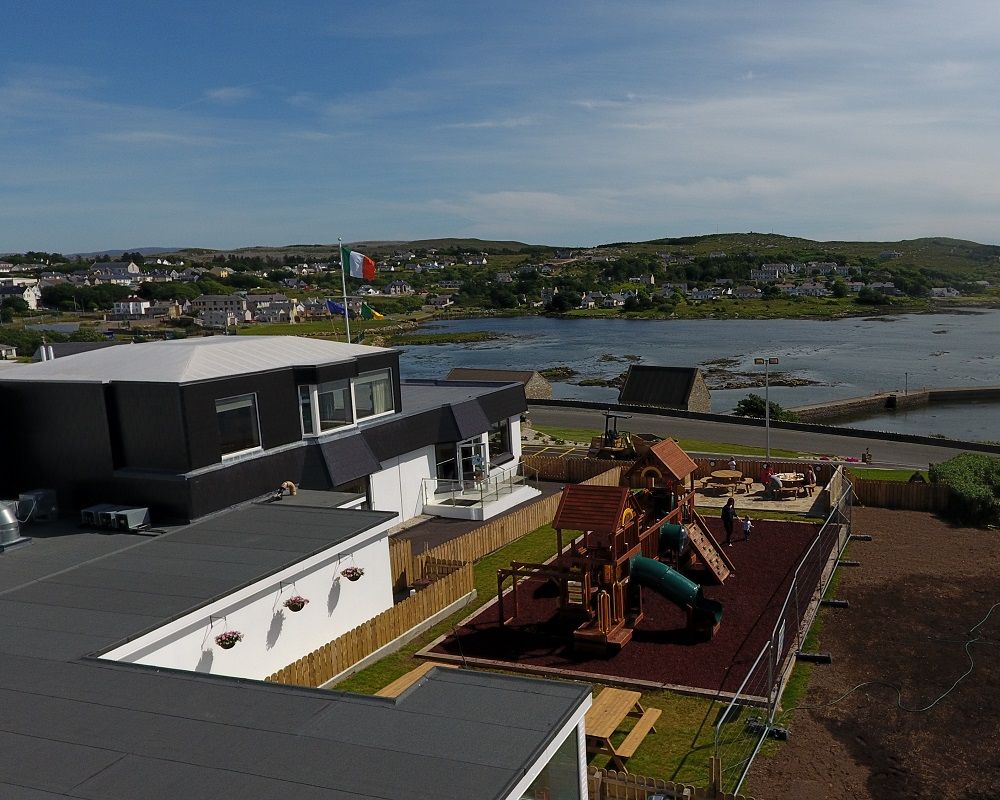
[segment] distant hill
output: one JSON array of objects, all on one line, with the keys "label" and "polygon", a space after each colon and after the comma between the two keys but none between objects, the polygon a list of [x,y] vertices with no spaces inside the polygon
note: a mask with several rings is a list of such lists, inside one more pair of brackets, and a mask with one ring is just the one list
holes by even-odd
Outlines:
[{"label": "distant hill", "polygon": [[116,258],[127,252],[135,253],[136,252],[140,253],[144,256],[178,252],[186,248],[166,247],[140,247],[138,248],[110,249],[100,250],[89,252],[71,253],[66,255],[73,257],[79,256],[82,259],[93,258],[100,255],[107,255],[112,258]]},{"label": "distant hill", "polygon": [[[910,240],[874,242],[818,241],[769,233],[748,232],[686,236],[645,241],[608,243],[592,248],[473,238],[450,237],[416,240],[367,240],[344,243],[379,257],[400,250],[428,250],[534,254],[551,258],[556,249],[591,250],[606,250],[619,255],[637,255],[647,253],[668,253],[701,257],[724,252],[727,256],[750,255],[766,261],[810,261],[839,260],[856,265],[879,263],[894,269],[924,269],[947,275],[996,278],[1000,273],[1000,246],[943,237],[928,237]],[[303,244],[281,246],[253,246],[231,249],[185,248],[139,248],[145,254],[173,253],[181,257],[206,260],[218,255],[270,257],[282,259],[288,256],[310,258],[335,257],[338,245],[334,243]],[[109,250],[100,252],[113,256],[125,251]]]}]

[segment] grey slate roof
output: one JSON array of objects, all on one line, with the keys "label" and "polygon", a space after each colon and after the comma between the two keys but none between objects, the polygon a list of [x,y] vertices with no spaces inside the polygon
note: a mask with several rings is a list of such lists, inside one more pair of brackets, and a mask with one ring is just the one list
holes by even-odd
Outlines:
[{"label": "grey slate roof", "polygon": [[619,403],[626,404],[648,405],[680,408],[686,408],[689,397],[699,371],[697,368],[631,365],[619,395]]},{"label": "grey slate roof", "polygon": [[240,509],[151,539],[118,534],[83,533],[64,523],[32,527],[35,544],[0,556],[0,798],[38,800],[70,797],[82,800],[239,800],[395,798],[503,798],[588,694],[590,687],[453,670],[434,670],[396,700],[290,687],[99,661],[85,656],[186,610],[391,517],[385,513],[314,509],[274,504]]}]

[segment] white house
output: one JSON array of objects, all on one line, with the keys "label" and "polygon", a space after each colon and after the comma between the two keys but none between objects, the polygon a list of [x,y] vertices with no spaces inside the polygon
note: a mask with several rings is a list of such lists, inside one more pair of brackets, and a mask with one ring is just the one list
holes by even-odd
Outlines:
[{"label": "white house", "polygon": [[141,317],[146,314],[151,305],[150,301],[134,295],[120,301],[116,301],[113,305],[113,314],[117,316],[126,317]]}]

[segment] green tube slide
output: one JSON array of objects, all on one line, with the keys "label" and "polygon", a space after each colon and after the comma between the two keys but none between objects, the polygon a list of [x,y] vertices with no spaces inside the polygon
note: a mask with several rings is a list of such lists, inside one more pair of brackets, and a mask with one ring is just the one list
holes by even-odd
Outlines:
[{"label": "green tube slide", "polygon": [[634,556],[629,563],[631,580],[656,592],[682,608],[690,608],[705,618],[710,618],[714,624],[718,624],[722,617],[722,603],[704,597],[700,586],[670,567],[656,560],[641,556]]}]

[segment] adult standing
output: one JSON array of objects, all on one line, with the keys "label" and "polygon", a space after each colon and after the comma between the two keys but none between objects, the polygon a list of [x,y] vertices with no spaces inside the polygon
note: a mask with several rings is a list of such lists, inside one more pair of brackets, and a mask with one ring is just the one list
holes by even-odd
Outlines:
[{"label": "adult standing", "polygon": [[736,515],[735,502],[734,498],[730,497],[722,510],[721,516],[724,528],[726,532],[726,545],[732,547],[732,539]]}]

